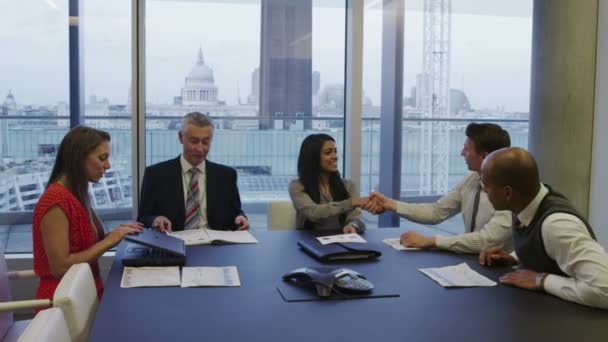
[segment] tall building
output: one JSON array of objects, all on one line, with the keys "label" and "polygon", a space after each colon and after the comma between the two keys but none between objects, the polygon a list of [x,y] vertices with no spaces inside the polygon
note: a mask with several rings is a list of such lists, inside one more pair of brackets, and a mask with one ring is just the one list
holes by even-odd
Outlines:
[{"label": "tall building", "polygon": [[312,92],[313,96],[318,94],[317,93],[319,92],[320,88],[320,74],[318,71],[314,71],[312,74]]},{"label": "tall building", "polygon": [[184,86],[181,91],[182,104],[186,106],[209,105],[218,105],[218,89],[214,82],[213,70],[205,64],[202,48],[199,48],[198,57],[196,62],[186,77]]},{"label": "tall building", "polygon": [[[8,155],[8,120],[4,119],[0,119],[0,151],[3,157]],[[9,108],[14,111],[16,108],[16,102],[10,90],[9,91],[4,102],[0,108],[0,116],[15,115],[13,114],[9,114]]]},{"label": "tall building", "polygon": [[7,95],[3,104],[4,112],[5,110],[5,115],[9,115],[9,116],[13,115],[17,115],[17,106],[15,98],[11,91],[12,90],[9,90]]},{"label": "tall building", "polygon": [[[292,125],[291,120],[282,121],[279,125],[272,119],[286,116],[308,118],[312,117],[312,0],[262,0],[261,14],[262,16],[261,39],[260,78],[260,103],[259,116],[265,119],[260,120],[260,129],[278,128],[287,129]],[[304,120],[304,128],[311,129],[311,120]]]},{"label": "tall building", "polygon": [[250,104],[257,104],[259,103],[259,99],[260,93],[259,94],[260,80],[260,71],[259,67],[252,72],[251,81],[251,93],[248,97],[248,99],[247,103]]}]

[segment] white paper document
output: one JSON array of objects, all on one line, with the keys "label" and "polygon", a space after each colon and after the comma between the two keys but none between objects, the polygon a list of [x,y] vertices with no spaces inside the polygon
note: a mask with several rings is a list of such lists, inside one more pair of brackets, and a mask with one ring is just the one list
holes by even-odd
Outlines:
[{"label": "white paper document", "polygon": [[432,268],[418,269],[423,273],[444,287],[479,287],[496,286],[497,283],[485,277],[472,269],[465,263],[462,263],[457,265],[438,268]]},{"label": "white paper document", "polygon": [[397,250],[420,250],[420,248],[410,247],[403,246],[400,242],[400,238],[388,238],[383,240],[382,241],[382,242],[388,245]]},{"label": "white paper document", "polygon": [[354,233],[348,234],[342,234],[326,236],[315,238],[323,245],[334,243],[364,243],[368,242],[359,235],[360,234]]},{"label": "white paper document", "polygon": [[258,243],[257,239],[247,230],[235,231],[223,231],[207,229],[194,229],[188,230],[168,233],[168,235],[184,240],[186,245],[219,244],[232,244],[230,243],[241,244]]},{"label": "white paper document", "polygon": [[170,267],[124,267],[121,283],[121,288],[144,287],[155,287],[178,286],[180,285],[180,276],[179,267],[175,266]]},{"label": "white paper document", "polygon": [[232,286],[237,287],[241,285],[236,266],[227,266],[225,267],[183,267],[182,272],[182,280],[181,287],[215,286]]}]

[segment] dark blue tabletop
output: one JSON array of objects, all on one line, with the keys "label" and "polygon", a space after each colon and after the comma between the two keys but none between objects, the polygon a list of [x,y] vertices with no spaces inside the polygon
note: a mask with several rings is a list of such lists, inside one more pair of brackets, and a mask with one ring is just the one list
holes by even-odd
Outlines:
[{"label": "dark blue tabletop", "polygon": [[605,341],[608,337],[608,312],[567,302],[547,294],[498,285],[494,287],[445,289],[417,270],[421,268],[446,266],[466,262],[475,270],[495,281],[510,268],[486,268],[479,266],[476,256],[434,251],[398,251],[380,242],[385,238],[398,236],[403,229],[368,230],[364,235],[370,247],[382,251],[382,257],[376,262],[346,262],[332,264],[353,269],[368,277],[375,284],[394,289],[401,297],[351,300],[289,303],[284,301],[275,288],[283,274],[298,267],[321,265],[298,249],[296,242],[310,233],[300,231],[274,232],[253,231],[260,244],[196,246],[187,247],[187,266],[237,266],[242,287],[232,288],[119,288],[123,268],[120,262],[121,246],[115,258],[90,336],[90,341],[305,341],[441,341]]}]

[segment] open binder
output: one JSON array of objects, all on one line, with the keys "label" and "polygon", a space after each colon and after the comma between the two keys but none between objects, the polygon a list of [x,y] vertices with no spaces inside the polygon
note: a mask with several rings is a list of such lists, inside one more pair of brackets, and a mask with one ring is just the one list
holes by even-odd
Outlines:
[{"label": "open binder", "polygon": [[381,252],[375,250],[363,248],[366,246],[356,243],[335,243],[323,245],[314,238],[309,238],[298,241],[298,244],[303,251],[322,262],[326,262],[348,260],[371,260],[376,259],[381,256]]}]

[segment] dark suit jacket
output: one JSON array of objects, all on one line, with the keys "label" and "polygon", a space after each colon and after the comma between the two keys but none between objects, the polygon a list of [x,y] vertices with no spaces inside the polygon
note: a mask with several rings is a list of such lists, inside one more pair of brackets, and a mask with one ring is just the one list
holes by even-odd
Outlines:
[{"label": "dark suit jacket", "polygon": [[[184,230],[185,210],[183,182],[180,157],[146,167],[142,183],[138,214],[138,221],[143,223],[147,227],[151,227],[154,220],[157,216],[165,216],[171,221],[173,231]],[[205,163],[206,181],[206,190],[207,219],[210,228],[220,230],[229,230],[237,228],[233,220],[239,215],[244,215],[237,186],[237,174],[233,168],[211,162],[208,159]]]}]

